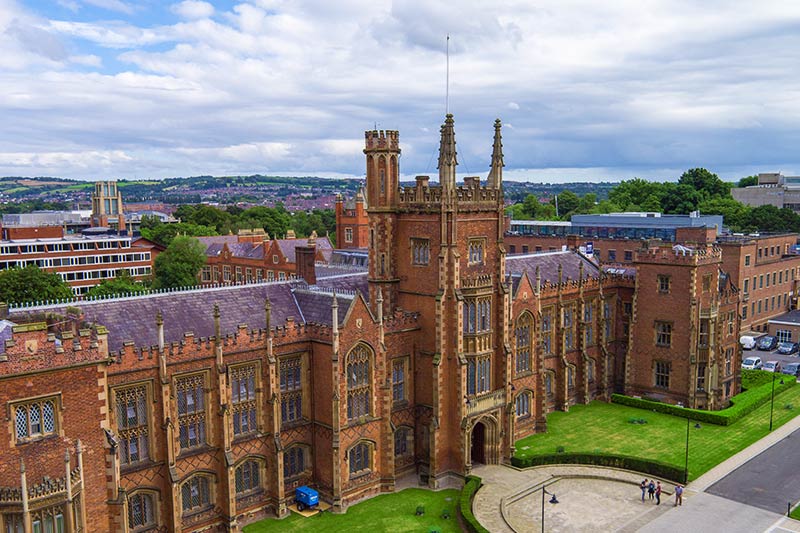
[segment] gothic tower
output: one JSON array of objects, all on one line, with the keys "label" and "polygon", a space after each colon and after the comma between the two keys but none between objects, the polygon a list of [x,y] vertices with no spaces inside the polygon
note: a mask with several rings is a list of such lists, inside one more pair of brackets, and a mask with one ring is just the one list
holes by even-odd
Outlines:
[{"label": "gothic tower", "polygon": [[463,184],[456,184],[457,155],[453,116],[448,114],[440,130],[439,185],[431,184],[428,176],[417,176],[415,187],[399,187],[397,176],[397,132],[366,132],[367,182],[370,228],[370,300],[374,309],[379,286],[384,298],[384,313],[389,316],[395,308],[419,312],[422,332],[414,349],[416,405],[431,407],[417,410],[417,442],[429,457],[430,483],[436,486],[443,475],[468,473],[473,462],[497,463],[509,455],[510,445],[504,429],[506,400],[509,292],[506,288],[503,239],[502,147],[499,120],[495,124],[493,154],[488,182],[483,186],[479,177],[466,177]]}]

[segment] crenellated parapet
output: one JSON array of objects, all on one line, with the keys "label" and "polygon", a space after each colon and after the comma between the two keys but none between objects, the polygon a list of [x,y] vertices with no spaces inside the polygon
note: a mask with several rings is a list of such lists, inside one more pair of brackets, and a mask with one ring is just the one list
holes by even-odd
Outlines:
[{"label": "crenellated parapet", "polygon": [[43,320],[22,323],[12,326],[12,337],[4,341],[4,351],[0,356],[0,375],[8,375],[101,362],[108,360],[108,332],[104,326],[90,325],[76,318],[49,315],[38,317]]},{"label": "crenellated parapet", "polygon": [[394,314],[390,317],[387,317],[384,321],[384,327],[387,332],[402,330],[419,326],[419,313],[415,313],[399,310],[395,310]]},{"label": "crenellated parapet", "polygon": [[[67,493],[67,483],[69,483],[73,493],[77,493],[80,489],[81,472],[79,468],[75,468],[70,473],[69,480],[65,477],[53,478],[45,477],[41,482],[27,486],[27,499],[30,506],[34,505],[38,501],[52,498]],[[21,487],[0,487],[0,504],[21,505],[23,500],[23,493]]]},{"label": "crenellated parapet", "polygon": [[678,245],[673,246],[663,246],[635,252],[635,262],[644,263],[651,263],[656,262],[660,264],[689,265],[698,266],[700,265],[717,263],[722,261],[722,249],[716,246],[705,246],[694,248]]},{"label": "crenellated parapet", "polygon": [[[197,337],[188,331],[180,341],[165,344],[164,351],[169,364],[215,357],[215,348],[218,340],[213,336],[205,337]],[[332,335],[331,325],[312,323],[298,323],[289,318],[284,325],[271,327],[271,337],[275,345],[312,341],[330,342]],[[111,373],[154,367],[158,365],[159,347],[155,345],[139,346],[132,342],[126,342],[122,349],[113,354],[115,365],[110,369]],[[266,328],[251,329],[243,323],[235,333],[222,335],[219,339],[223,352],[243,352],[264,349],[267,337]]]},{"label": "crenellated parapet", "polygon": [[399,132],[395,130],[373,130],[369,131],[365,131],[365,151],[376,150],[391,150],[389,151],[398,150],[399,152]]}]

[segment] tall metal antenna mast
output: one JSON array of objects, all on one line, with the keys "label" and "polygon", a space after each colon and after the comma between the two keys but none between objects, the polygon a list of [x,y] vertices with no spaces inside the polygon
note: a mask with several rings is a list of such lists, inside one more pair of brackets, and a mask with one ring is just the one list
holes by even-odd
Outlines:
[{"label": "tall metal antenna mast", "polygon": [[446,114],[450,113],[449,112],[449,41],[450,37],[448,32],[446,40]]}]

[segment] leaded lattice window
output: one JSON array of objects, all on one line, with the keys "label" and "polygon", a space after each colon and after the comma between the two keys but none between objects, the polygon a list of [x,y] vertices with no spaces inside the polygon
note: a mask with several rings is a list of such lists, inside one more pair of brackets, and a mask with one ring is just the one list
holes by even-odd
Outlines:
[{"label": "leaded lattice window", "polygon": [[178,402],[179,436],[181,449],[187,449],[204,445],[206,441],[205,433],[206,427],[205,395],[204,390],[205,380],[203,374],[197,374],[176,379],[176,387]]},{"label": "leaded lattice window", "polygon": [[57,430],[56,417],[56,398],[46,398],[17,404],[14,407],[15,432],[17,440],[26,440],[45,436],[55,434]]},{"label": "leaded lattice window", "polygon": [[248,460],[235,469],[235,478],[236,494],[241,494],[261,488],[260,479],[260,464],[255,460]]},{"label": "leaded lattice window", "polygon": [[490,331],[491,327],[491,297],[482,297],[466,300],[463,305],[463,329],[464,333],[482,333]]},{"label": "leaded lattice window", "polygon": [[116,414],[117,431],[120,441],[120,461],[122,465],[133,464],[149,459],[149,421],[147,405],[147,385],[137,386],[115,390]]},{"label": "leaded lattice window", "polygon": [[195,475],[188,480],[181,486],[182,510],[184,514],[199,511],[211,505],[211,499],[210,482],[208,476],[199,475]]},{"label": "leaded lattice window", "polygon": [[4,514],[3,518],[5,525],[5,533],[24,533],[24,520],[22,514]]},{"label": "leaded lattice window", "polygon": [[584,308],[584,346],[590,346],[594,344],[594,335],[593,320],[594,316],[592,303],[588,303]]},{"label": "leaded lattice window", "polygon": [[671,343],[672,323],[666,322],[656,322],[656,345],[663,347],[670,347]]},{"label": "leaded lattice window", "polygon": [[543,353],[547,354],[552,353],[552,310],[547,310],[542,314],[541,331],[542,345]]},{"label": "leaded lattice window", "polygon": [[414,238],[411,240],[412,254],[412,264],[417,265],[428,265],[430,258],[430,241],[427,239],[422,239]]},{"label": "leaded lattice window", "polygon": [[531,340],[532,318],[530,314],[524,313],[519,319],[515,330],[516,346],[516,373],[526,372],[531,370]]},{"label": "leaded lattice window", "polygon": [[370,380],[370,353],[364,345],[359,345],[351,351],[347,358],[347,405],[348,419],[352,420],[363,416],[367,416],[370,412],[370,397],[371,393]]},{"label": "leaded lattice window", "polygon": [[530,409],[531,405],[531,393],[528,391],[524,391],[518,395],[515,401],[516,415],[519,418],[529,417],[531,413]]},{"label": "leaded lattice window", "polygon": [[351,477],[354,477],[362,475],[368,472],[370,468],[370,458],[371,448],[369,444],[362,442],[351,448],[348,455],[349,463],[349,470]]},{"label": "leaded lattice window", "polygon": [[302,446],[295,446],[288,449],[284,452],[284,477],[286,479],[300,475],[305,471],[305,448]]},{"label": "leaded lattice window", "polygon": [[491,391],[491,358],[488,356],[474,357],[470,358],[467,362],[467,395],[480,394]]},{"label": "leaded lattice window", "polygon": [[133,531],[139,531],[156,525],[153,496],[148,493],[135,493],[128,497],[128,515],[129,529]]},{"label": "leaded lattice window", "polygon": [[283,424],[302,419],[302,363],[300,355],[295,357],[288,358],[280,360],[280,380],[281,402],[281,420]]},{"label": "leaded lattice window", "polygon": [[612,332],[613,320],[613,316],[611,304],[608,300],[603,305],[603,315],[605,320],[604,327],[604,338],[605,342],[609,342],[613,339]]},{"label": "leaded lattice window", "polygon": [[657,361],[655,364],[655,386],[662,388],[669,388],[669,380],[671,368],[671,364],[669,362],[661,361]]},{"label": "leaded lattice window", "polygon": [[393,361],[392,368],[392,394],[393,402],[397,403],[405,400],[405,360]]},{"label": "leaded lattice window", "polygon": [[469,264],[478,264],[483,263],[484,257],[484,243],[483,239],[473,239],[469,241],[468,248],[468,260]]},{"label": "leaded lattice window", "polygon": [[254,364],[230,368],[231,399],[233,418],[233,427],[234,435],[243,435],[257,431],[257,423],[256,376],[258,367]]},{"label": "leaded lattice window", "polygon": [[61,506],[55,506],[33,511],[31,514],[31,523],[33,533],[65,533],[65,528],[63,510]]},{"label": "leaded lattice window", "polygon": [[402,457],[410,454],[409,439],[411,432],[410,428],[406,427],[400,427],[395,430],[394,449],[396,457]]}]

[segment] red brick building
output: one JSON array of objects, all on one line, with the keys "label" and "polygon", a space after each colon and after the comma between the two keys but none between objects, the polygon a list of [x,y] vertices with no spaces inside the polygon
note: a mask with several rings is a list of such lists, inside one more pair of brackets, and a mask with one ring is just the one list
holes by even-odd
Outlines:
[{"label": "red brick building", "polygon": [[367,213],[367,206],[364,192],[361,188],[354,198],[345,201],[341,195],[337,195],[335,208],[336,222],[336,244],[339,249],[366,249],[368,245],[368,233],[369,221]]},{"label": "red brick building", "polygon": [[274,239],[261,229],[241,230],[237,235],[198,237],[199,241],[205,245],[207,261],[198,276],[201,285],[233,284],[295,279],[298,268],[297,248],[313,247],[312,262],[329,263],[333,249],[328,237],[317,237],[315,233],[307,239],[294,237],[292,231],[286,239]]},{"label": "red brick building", "polygon": [[[74,518],[76,531],[138,531],[156,527],[168,531],[239,531],[244,524],[264,516],[285,516],[296,487],[311,484],[336,513],[364,497],[392,490],[400,478],[413,475],[433,488],[468,474],[474,464],[508,462],[518,438],[546,428],[545,413],[619,393],[653,396],[691,406],[722,407],[736,391],[740,352],[736,351],[738,294],[721,271],[721,253],[715,246],[660,248],[640,253],[630,268],[603,269],[578,251],[561,251],[509,256],[504,242],[503,159],[499,120],[496,124],[488,180],[471,177],[457,185],[454,122],[449,114],[441,130],[438,185],[421,175],[412,187],[399,186],[399,136],[397,131],[366,131],[369,269],[312,264],[302,274],[312,285],[296,280],[217,287],[55,307],[12,309],[8,319],[22,325],[5,341],[6,361],[0,360],[0,402],[9,414],[8,437],[0,442],[0,455],[13,458],[0,475],[0,527],[28,522],[57,505],[63,520],[76,496],[87,512]],[[65,488],[52,498],[19,503],[21,487],[56,483],[67,474],[63,461],[43,461],[23,479],[17,458],[24,453],[26,466],[38,457],[68,449],[75,464],[78,435],[86,449],[80,474],[94,479],[70,493]],[[35,381],[37,365],[26,361],[39,350],[70,350],[71,358],[47,368],[47,383]],[[61,418],[45,432],[25,409],[45,401]],[[102,327],[70,329],[69,320]]]}]

